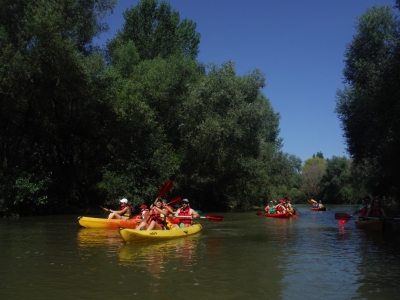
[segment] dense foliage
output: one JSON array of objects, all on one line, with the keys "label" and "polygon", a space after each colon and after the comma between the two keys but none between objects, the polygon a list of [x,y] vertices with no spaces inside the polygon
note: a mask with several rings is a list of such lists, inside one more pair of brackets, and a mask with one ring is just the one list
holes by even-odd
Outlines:
[{"label": "dense foliage", "polygon": [[116,1],[92,0],[75,1],[71,0],[0,0],[0,211],[6,215],[18,215],[65,212],[72,208],[116,204],[115,199],[126,197],[135,205],[153,200],[164,181],[172,180],[175,184],[170,196],[190,197],[196,207],[202,209],[247,208],[287,194],[295,198],[301,199],[300,159],[281,151],[282,141],[279,137],[279,117],[261,91],[265,84],[265,76],[257,69],[243,76],[237,76],[233,63],[206,66],[196,60],[199,49],[200,36],[193,21],[180,19],[178,14],[165,1],[144,0],[124,13],[125,24],[103,51],[92,46],[92,38],[107,29],[101,18],[111,12]]},{"label": "dense foliage", "polygon": [[[393,8],[387,6],[371,7],[364,15],[358,17],[357,32],[352,41],[347,47],[344,73],[346,88],[337,92],[337,102],[336,111],[341,121],[349,153],[358,169],[363,175],[363,179],[370,194],[399,198],[400,194],[399,184],[400,176],[398,171],[400,167],[400,158],[398,154],[400,149],[400,26]],[[400,6],[400,1],[396,0],[397,10]]]}]

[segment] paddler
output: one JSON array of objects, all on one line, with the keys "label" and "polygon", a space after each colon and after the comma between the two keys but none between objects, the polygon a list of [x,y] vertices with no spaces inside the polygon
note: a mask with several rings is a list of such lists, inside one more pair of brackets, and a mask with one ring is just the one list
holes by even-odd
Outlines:
[{"label": "paddler", "polygon": [[136,230],[141,230],[145,229],[148,230],[161,230],[165,227],[165,223],[164,216],[161,215],[167,215],[167,211],[165,211],[162,207],[162,200],[158,198],[157,197],[155,204],[150,206],[150,213],[149,217],[140,223],[136,228]]},{"label": "paddler", "polygon": [[132,208],[129,204],[128,206],[128,200],[125,198],[124,198],[120,200],[121,206],[120,210],[116,211],[112,210],[110,210],[110,215],[109,213],[108,219],[121,219],[123,220],[128,219],[131,217],[132,213]]},{"label": "paddler", "polygon": [[379,199],[377,198],[375,198],[372,202],[372,204],[365,214],[365,218],[372,217],[382,217],[387,218],[387,217]]},{"label": "paddler", "polygon": [[182,217],[180,218],[179,219],[179,227],[188,227],[192,225],[192,219],[194,218],[198,218],[199,214],[194,210],[190,208],[189,200],[187,199],[183,199],[182,202],[182,207],[176,211],[175,216],[176,217]]}]

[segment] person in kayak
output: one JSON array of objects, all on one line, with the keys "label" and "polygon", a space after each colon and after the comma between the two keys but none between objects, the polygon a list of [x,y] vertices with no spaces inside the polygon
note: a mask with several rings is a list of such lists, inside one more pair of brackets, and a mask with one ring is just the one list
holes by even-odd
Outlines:
[{"label": "person in kayak", "polygon": [[322,200],[319,200],[319,202],[317,208],[322,208],[325,206],[322,204]]},{"label": "person in kayak", "polygon": [[141,219],[143,220],[147,219],[147,218],[149,214],[149,210],[147,209],[147,205],[143,204],[140,206],[141,212]]},{"label": "person in kayak", "polygon": [[372,202],[371,206],[370,207],[367,211],[364,217],[364,218],[373,217],[377,217],[381,218],[382,217],[387,218],[387,217],[379,199],[377,198],[375,198]]},{"label": "person in kayak", "polygon": [[[182,202],[182,207],[176,211],[175,216],[175,217],[179,218],[179,222],[179,227],[188,227],[192,225],[192,219],[194,218],[198,218],[199,214],[194,210],[190,208],[189,200],[187,199],[183,199]],[[179,217],[183,217],[184,218],[180,218]]]},{"label": "person in kayak", "polygon": [[132,208],[129,204],[128,206],[128,200],[125,198],[124,198],[120,200],[121,206],[120,210],[116,211],[112,210],[110,210],[110,215],[109,213],[108,219],[122,219],[122,220],[131,218],[132,212]]},{"label": "person in kayak", "polygon": [[359,217],[364,217],[370,207],[370,198],[367,196],[366,195],[363,199],[363,204],[359,207],[358,208],[352,215],[352,216],[357,214],[359,213],[362,215]]},{"label": "person in kayak", "polygon": [[270,213],[271,207],[274,211],[273,205],[273,201],[271,199],[269,203],[265,208],[265,212],[268,213]]},{"label": "person in kayak", "polygon": [[292,210],[292,207],[290,199],[289,200],[288,196],[286,196],[284,197],[285,201],[285,206],[287,210]]},{"label": "person in kayak", "polygon": [[277,206],[275,208],[277,214],[282,214],[286,213],[286,209],[284,205],[285,201],[284,203],[284,200],[279,200],[279,202]]},{"label": "person in kayak", "polygon": [[162,207],[162,203],[161,199],[157,198],[157,199],[154,206],[153,203],[150,207],[150,212],[146,219],[143,220],[136,228],[136,230],[144,230],[142,229],[151,230],[163,230],[163,229],[165,225],[164,217],[161,215],[166,215],[167,211],[163,210]]},{"label": "person in kayak", "polygon": [[167,211],[167,217],[173,216],[174,214],[173,208],[167,204],[167,200],[166,199],[162,199],[162,206],[163,210]]}]

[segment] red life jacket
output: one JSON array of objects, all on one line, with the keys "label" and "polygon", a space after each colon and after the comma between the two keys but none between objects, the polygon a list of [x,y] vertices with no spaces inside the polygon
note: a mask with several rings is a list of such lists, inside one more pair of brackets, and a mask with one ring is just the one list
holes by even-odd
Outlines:
[{"label": "red life jacket", "polygon": [[369,216],[374,217],[380,217],[381,215],[381,211],[380,206],[376,207],[375,206],[374,204],[371,208],[371,210]]},{"label": "red life jacket", "polygon": [[[185,210],[182,208],[180,208],[179,212],[179,216],[191,216],[190,212],[191,210],[192,209],[188,208]],[[190,224],[190,225],[192,224],[192,220],[189,218],[182,218],[181,220],[180,218],[180,223],[186,224]]]},{"label": "red life jacket", "polygon": [[276,211],[281,212],[283,212],[285,210],[283,206],[282,205],[278,205],[276,208]]},{"label": "red life jacket", "polygon": [[155,211],[154,209],[151,210],[152,220],[153,220],[159,225],[162,227],[165,225],[165,222],[163,217],[161,217],[161,213],[159,211]]}]

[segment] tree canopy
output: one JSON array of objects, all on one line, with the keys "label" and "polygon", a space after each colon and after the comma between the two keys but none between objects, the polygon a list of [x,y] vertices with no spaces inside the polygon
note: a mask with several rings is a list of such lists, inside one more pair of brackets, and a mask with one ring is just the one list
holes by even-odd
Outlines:
[{"label": "tree canopy", "polygon": [[209,209],[248,208],[254,205],[261,205],[273,197],[282,197],[281,193],[295,195],[301,183],[300,175],[301,161],[298,157],[282,152],[282,140],[279,136],[279,113],[274,112],[269,100],[262,93],[261,89],[266,86],[264,74],[258,68],[242,76],[236,74],[234,63],[229,61],[221,66],[200,64],[196,59],[199,49],[200,36],[193,21],[179,18],[179,14],[166,1],[143,0],[124,13],[125,22],[123,27],[109,43],[105,52],[92,45],[92,38],[108,28],[102,18],[112,11],[115,1],[88,0],[72,1],[17,0],[13,1],[0,0],[0,159],[0,214],[17,215],[66,212],[73,208],[115,204],[116,199],[127,197],[134,206],[154,200],[159,187],[168,179],[175,183],[170,196],[190,197],[196,207]]},{"label": "tree canopy", "polygon": [[370,193],[400,197],[400,191],[398,184],[400,177],[398,170],[400,166],[400,159],[398,155],[400,147],[400,84],[400,37],[399,24],[393,8],[386,6],[374,6],[366,11],[366,13],[359,17],[356,28],[357,32],[352,41],[347,45],[344,75],[346,86],[343,90],[337,91],[337,98],[336,111],[342,124],[348,150],[353,159],[355,164],[368,173]]}]

